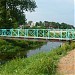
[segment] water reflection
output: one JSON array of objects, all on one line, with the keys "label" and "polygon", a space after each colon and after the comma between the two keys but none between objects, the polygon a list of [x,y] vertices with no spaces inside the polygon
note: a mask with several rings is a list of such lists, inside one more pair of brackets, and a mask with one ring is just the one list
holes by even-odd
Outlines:
[{"label": "water reflection", "polygon": [[25,57],[29,57],[40,52],[47,52],[54,48],[55,48],[61,45],[61,42],[47,42],[46,44],[36,49],[27,50],[15,52],[5,53],[1,53],[0,56],[0,64],[2,64],[6,62],[7,61],[11,60],[15,58],[20,58],[18,57],[22,58]]},{"label": "water reflection", "polygon": [[46,42],[48,43],[44,45],[39,48],[33,50],[29,50],[27,53],[27,57],[29,57],[34,54],[41,52],[47,52],[54,48],[55,48],[61,45],[62,42]]}]

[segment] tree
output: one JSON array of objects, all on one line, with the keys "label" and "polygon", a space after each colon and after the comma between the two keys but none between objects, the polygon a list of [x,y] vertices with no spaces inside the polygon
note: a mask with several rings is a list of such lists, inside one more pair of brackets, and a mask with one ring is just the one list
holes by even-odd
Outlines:
[{"label": "tree", "polygon": [[23,24],[24,23],[26,19],[24,13],[26,11],[31,11],[29,12],[35,11],[33,10],[37,7],[35,1],[33,0],[0,0],[0,28],[9,28],[18,27],[13,25],[16,23],[16,25],[19,24]]},{"label": "tree", "polygon": [[34,25],[38,27],[39,26],[39,22],[35,22],[37,23]]},{"label": "tree", "polygon": [[40,26],[44,26],[44,24],[41,20],[39,23]]}]

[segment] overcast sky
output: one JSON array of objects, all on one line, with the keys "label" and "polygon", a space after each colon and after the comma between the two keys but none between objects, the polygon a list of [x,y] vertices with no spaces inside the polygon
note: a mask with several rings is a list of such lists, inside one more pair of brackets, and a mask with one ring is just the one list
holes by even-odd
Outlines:
[{"label": "overcast sky", "polygon": [[75,5],[74,7],[75,0],[35,0],[38,7],[35,9],[35,12],[30,12],[32,13],[28,12],[24,13],[26,14],[27,21],[35,21],[33,22],[40,21],[49,21],[60,22],[61,23],[62,22],[74,25],[74,18],[75,14],[74,16],[74,11],[75,7],[74,9]]}]

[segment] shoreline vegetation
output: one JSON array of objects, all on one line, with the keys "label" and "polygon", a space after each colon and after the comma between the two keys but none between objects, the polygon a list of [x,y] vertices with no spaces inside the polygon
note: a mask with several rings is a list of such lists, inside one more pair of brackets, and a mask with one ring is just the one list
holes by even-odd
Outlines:
[{"label": "shoreline vegetation", "polygon": [[6,63],[6,62],[16,58],[22,57],[20,58],[27,57],[27,54],[26,54],[28,50],[33,49],[35,49],[42,46],[43,45],[47,43],[45,42],[40,42],[40,43],[36,41],[32,41],[20,40],[6,40],[0,39],[0,63],[1,65]]},{"label": "shoreline vegetation", "polygon": [[19,40],[6,40],[0,39],[0,53],[13,52],[25,50],[33,49],[38,47],[41,46],[47,42],[40,42],[40,43],[37,41],[33,41]]},{"label": "shoreline vegetation", "polygon": [[57,67],[60,58],[61,58],[66,55],[67,55],[67,53],[75,48],[75,43],[73,42],[70,43],[70,44],[67,42],[65,43],[61,46],[57,48],[50,51],[51,52],[46,53],[42,52],[44,53],[40,53],[32,56],[28,58],[17,58],[7,62],[6,64],[2,65],[1,64],[0,71],[0,75],[59,75],[57,73],[57,69],[58,65]]}]

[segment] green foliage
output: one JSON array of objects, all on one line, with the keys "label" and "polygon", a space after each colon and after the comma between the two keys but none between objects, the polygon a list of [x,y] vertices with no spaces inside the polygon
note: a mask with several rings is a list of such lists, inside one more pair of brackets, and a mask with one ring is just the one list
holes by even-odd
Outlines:
[{"label": "green foliage", "polygon": [[8,52],[15,52],[24,50],[28,49],[27,50],[31,49],[36,48],[44,44],[44,42],[40,42],[40,45],[39,42],[34,41],[30,41],[16,40],[4,40],[0,39],[0,53],[5,52],[5,53]]},{"label": "green foliage", "polygon": [[61,24],[57,22],[53,22],[45,21],[43,22],[39,21],[41,22],[36,22],[35,27],[35,28],[39,28],[37,27],[47,29],[51,28],[52,30],[52,28],[57,29],[70,29],[75,28],[73,25],[70,25],[65,23],[61,23]]},{"label": "green foliage", "polygon": [[71,45],[70,48],[73,49],[75,48],[75,42],[73,42],[69,45]]},{"label": "green foliage", "polygon": [[[35,55],[28,58],[21,58],[23,59],[19,58],[13,59],[12,61],[8,62],[5,64],[1,66],[0,70],[0,74],[3,75],[56,75],[57,64],[58,64],[60,58],[67,54],[67,52],[75,48],[75,44],[73,41],[70,45],[67,41],[67,43],[63,43],[62,46],[58,47],[59,48],[54,49],[47,53],[40,53]],[[2,42],[1,44],[3,44]],[[22,45],[22,42],[21,43]]]},{"label": "green foliage", "polygon": [[[36,9],[36,4],[34,0],[0,0],[0,28],[15,28],[19,25],[21,25],[25,24],[26,19],[24,13],[24,11],[34,11],[35,7]],[[17,24],[17,25],[16,26],[16,24]],[[15,26],[14,27],[14,25],[15,25]]]},{"label": "green foliage", "polygon": [[[40,53],[42,54],[39,54],[35,56],[28,58],[25,59],[25,58],[13,60],[9,63],[8,61],[7,65],[3,66],[2,65],[2,70],[3,70],[5,71],[1,71],[0,69],[0,73],[3,75],[6,73],[6,75],[8,74],[9,75],[15,75],[13,74],[18,75],[45,75],[54,74],[55,72],[56,63],[54,66],[54,62],[55,63],[53,59],[48,57],[45,53]],[[6,67],[8,67],[7,70]],[[8,65],[9,65],[10,66],[8,66]],[[6,69],[6,70],[5,70],[5,69]]]}]

